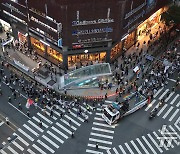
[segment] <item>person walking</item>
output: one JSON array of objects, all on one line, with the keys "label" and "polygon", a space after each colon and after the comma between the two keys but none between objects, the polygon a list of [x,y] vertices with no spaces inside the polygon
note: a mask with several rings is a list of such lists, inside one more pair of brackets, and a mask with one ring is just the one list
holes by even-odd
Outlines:
[{"label": "person walking", "polygon": [[18,108],[20,110],[22,110],[22,106],[20,102],[19,101]]},{"label": "person walking", "polygon": [[53,117],[53,109],[51,109],[50,112],[50,117]]},{"label": "person walking", "polygon": [[6,124],[9,125],[9,118],[7,117],[4,119],[6,120]]},{"label": "person walking", "polygon": [[28,109],[26,113],[28,117],[30,117],[30,113]]},{"label": "person walking", "polygon": [[42,128],[42,120],[40,120],[39,123],[39,127]]}]

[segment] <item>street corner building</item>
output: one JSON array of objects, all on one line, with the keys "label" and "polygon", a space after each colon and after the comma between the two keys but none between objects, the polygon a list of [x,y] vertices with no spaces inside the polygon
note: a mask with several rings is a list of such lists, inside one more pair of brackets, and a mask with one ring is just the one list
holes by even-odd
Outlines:
[{"label": "street corner building", "polygon": [[86,65],[90,63],[103,62],[110,62],[117,58],[125,50],[129,48],[139,40],[146,34],[147,29],[151,28],[155,25],[160,22],[161,13],[167,9],[168,0],[95,0],[38,0],[39,1],[32,0],[0,0],[0,21],[4,27],[4,31],[11,29],[15,40],[18,40],[21,44],[28,43],[40,55],[52,62],[64,68],[69,69],[80,64]]}]

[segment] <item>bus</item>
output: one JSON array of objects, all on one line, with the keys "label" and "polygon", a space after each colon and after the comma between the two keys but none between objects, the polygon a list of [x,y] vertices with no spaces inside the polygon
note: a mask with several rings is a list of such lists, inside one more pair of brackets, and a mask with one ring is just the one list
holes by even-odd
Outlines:
[{"label": "bus", "polygon": [[102,116],[105,121],[110,125],[111,125],[118,122],[119,119],[132,113],[133,113],[147,104],[147,99],[142,95],[138,92],[134,92],[136,93],[131,93],[125,97],[124,97],[122,102],[120,103],[116,102],[112,102],[112,103],[108,105],[104,108]]}]

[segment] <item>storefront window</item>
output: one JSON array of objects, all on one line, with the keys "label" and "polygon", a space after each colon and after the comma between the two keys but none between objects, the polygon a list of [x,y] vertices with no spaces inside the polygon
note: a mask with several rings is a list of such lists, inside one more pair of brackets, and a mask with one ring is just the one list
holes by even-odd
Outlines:
[{"label": "storefront window", "polygon": [[31,37],[31,44],[35,47],[39,49],[41,49],[39,50],[45,52],[44,44],[40,42],[41,41],[34,39],[36,38]]},{"label": "storefront window", "polygon": [[111,49],[111,59],[115,59],[118,55],[119,57],[120,52],[121,54],[122,48],[122,42],[118,43],[115,47]]},{"label": "storefront window", "polygon": [[61,54],[55,50],[50,47],[47,47],[47,51],[48,55],[49,55],[55,59],[61,62],[63,62],[63,59],[62,54]]},{"label": "storefront window", "polygon": [[130,33],[124,42],[124,48],[128,49],[129,48],[134,44],[135,40],[135,31],[131,33]]},{"label": "storefront window", "polygon": [[106,52],[100,52],[102,53],[98,53],[84,54],[74,55],[68,56],[68,66],[72,66],[80,63],[84,64],[88,64],[87,63],[92,61],[93,62],[101,62],[105,61],[106,56]]},{"label": "storefront window", "polygon": [[20,32],[18,32],[19,43],[20,42],[24,43],[27,42],[26,36]]}]

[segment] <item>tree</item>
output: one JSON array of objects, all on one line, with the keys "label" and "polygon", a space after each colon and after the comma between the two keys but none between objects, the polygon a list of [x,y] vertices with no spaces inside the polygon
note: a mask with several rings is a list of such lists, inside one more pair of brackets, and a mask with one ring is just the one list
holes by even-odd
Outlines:
[{"label": "tree", "polygon": [[171,24],[171,23],[178,24],[180,23],[180,6],[174,5],[170,6],[170,7],[167,11],[162,13],[161,17],[161,21],[164,21],[167,26]]}]

